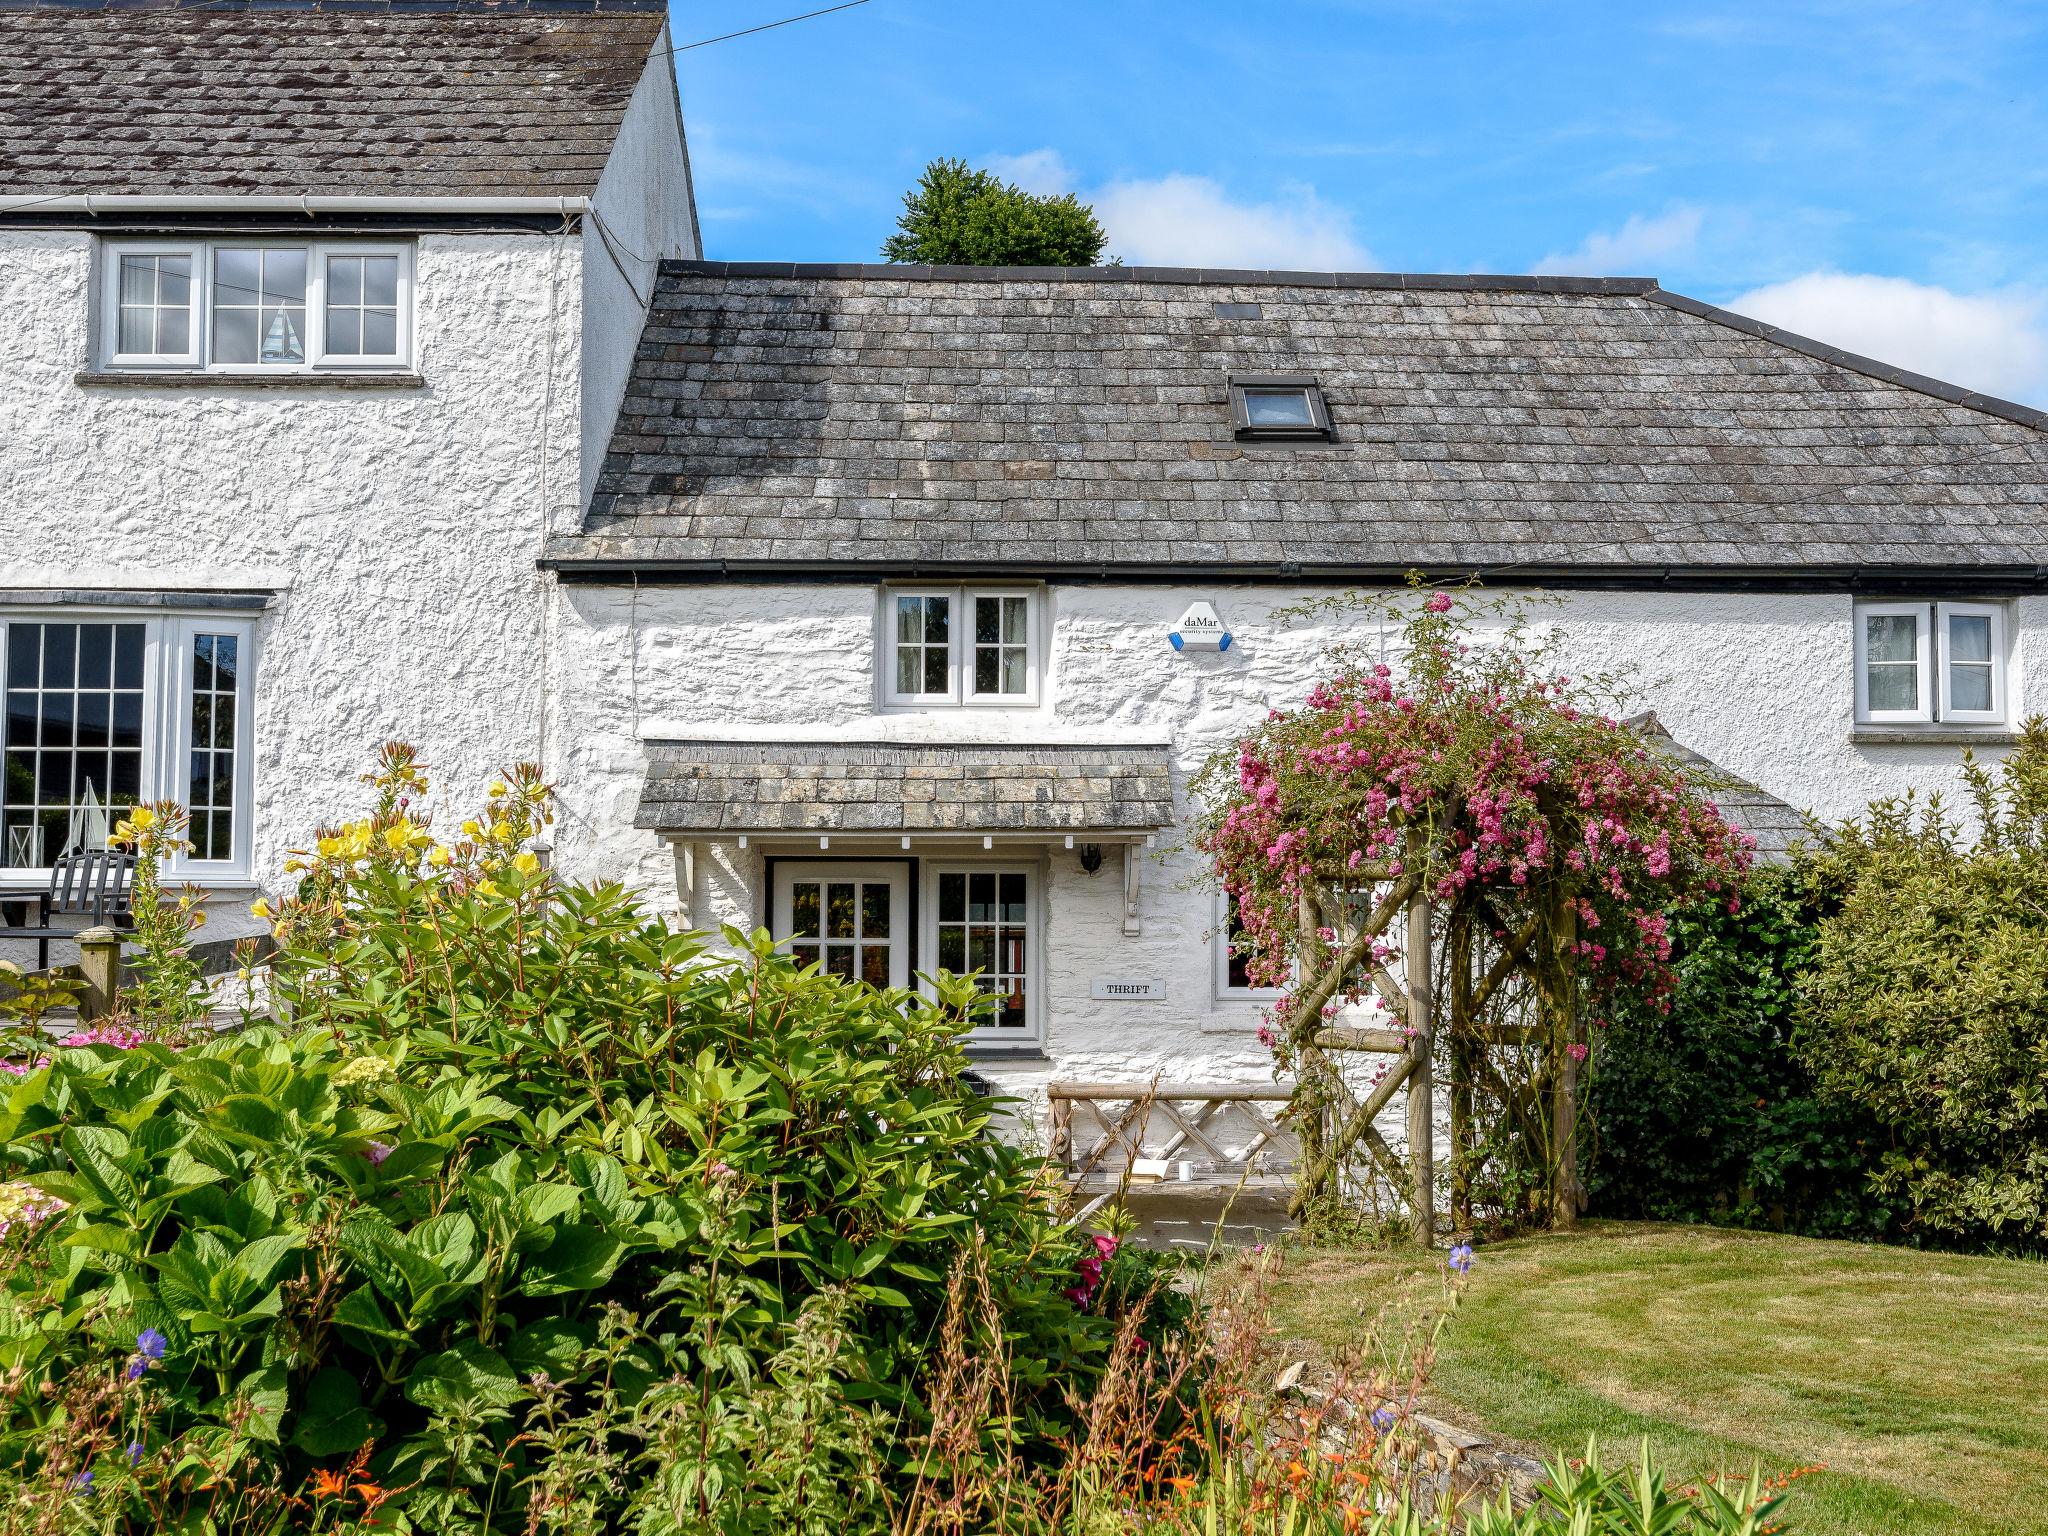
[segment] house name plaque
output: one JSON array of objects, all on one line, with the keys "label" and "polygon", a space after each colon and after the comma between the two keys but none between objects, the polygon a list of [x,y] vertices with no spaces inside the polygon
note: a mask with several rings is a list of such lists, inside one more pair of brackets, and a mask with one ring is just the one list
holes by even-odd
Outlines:
[{"label": "house name plaque", "polygon": [[1152,978],[1095,977],[1091,981],[1091,998],[1098,1000],[1131,1001],[1164,1001],[1167,994],[1164,979]]}]

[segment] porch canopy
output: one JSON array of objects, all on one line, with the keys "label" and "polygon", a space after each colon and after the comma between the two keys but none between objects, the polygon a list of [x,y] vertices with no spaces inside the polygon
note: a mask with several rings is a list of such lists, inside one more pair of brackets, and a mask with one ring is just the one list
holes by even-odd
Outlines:
[{"label": "porch canopy", "polygon": [[1054,838],[1106,842],[1140,841],[1174,822],[1169,748],[1159,745],[849,743],[809,741],[660,740],[648,743],[649,765],[634,824],[676,841],[709,842],[761,838],[927,838],[1043,841]]}]

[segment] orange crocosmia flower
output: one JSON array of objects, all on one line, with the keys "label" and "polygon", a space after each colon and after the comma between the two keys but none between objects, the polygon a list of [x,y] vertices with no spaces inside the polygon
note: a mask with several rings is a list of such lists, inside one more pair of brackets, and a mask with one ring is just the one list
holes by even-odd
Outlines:
[{"label": "orange crocosmia flower", "polygon": [[386,1490],[373,1483],[365,1482],[357,1482],[353,1486],[355,1493],[364,1500],[367,1506],[374,1508],[377,1504],[389,1496]]},{"label": "orange crocosmia flower", "polygon": [[1184,1494],[1192,1490],[1195,1486],[1195,1480],[1192,1476],[1182,1475],[1167,1476],[1162,1480],[1177,1491]]},{"label": "orange crocosmia flower", "polygon": [[1346,1533],[1358,1530],[1364,1525],[1365,1513],[1360,1506],[1348,1503],[1342,1506],[1343,1514],[1343,1528]]},{"label": "orange crocosmia flower", "polygon": [[1308,1468],[1299,1460],[1294,1460],[1289,1462],[1286,1469],[1289,1479],[1294,1482],[1299,1482],[1308,1475]]},{"label": "orange crocosmia flower", "polygon": [[312,1490],[316,1497],[331,1497],[341,1495],[346,1487],[346,1479],[343,1474],[326,1469],[316,1469],[312,1476]]}]

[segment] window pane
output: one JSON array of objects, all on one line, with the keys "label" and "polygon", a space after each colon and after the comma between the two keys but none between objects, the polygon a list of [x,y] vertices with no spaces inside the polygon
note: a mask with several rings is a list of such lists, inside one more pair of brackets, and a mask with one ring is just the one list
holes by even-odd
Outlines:
[{"label": "window pane", "polygon": [[1911,665],[1875,664],[1868,667],[1868,702],[1872,712],[1917,711],[1920,706],[1918,694],[1918,668]]},{"label": "window pane", "polygon": [[863,981],[878,989],[886,989],[890,983],[889,948],[885,945],[864,945],[861,950],[860,976]]},{"label": "window pane", "polygon": [[142,696],[140,692],[123,691],[115,693],[113,701],[114,731],[114,746],[139,748],[141,743],[142,719]]},{"label": "window pane", "polygon": [[210,817],[209,837],[206,843],[199,845],[203,851],[202,856],[218,860],[225,860],[232,857],[231,831],[232,817],[224,813],[217,813]]},{"label": "window pane", "polygon": [[983,597],[976,599],[975,636],[977,644],[992,644],[998,642],[1001,634],[1001,621],[1002,599]]},{"label": "window pane", "polygon": [[139,624],[124,624],[116,627],[115,648],[115,686],[124,689],[140,689],[143,681],[144,642],[144,627]]},{"label": "window pane", "polygon": [[1991,659],[1991,621],[1988,615],[1951,614],[1949,618],[1949,638],[1951,659],[1958,663],[1988,663]]},{"label": "window pane", "polygon": [[809,882],[799,882],[792,887],[792,934],[798,936],[817,936],[820,932],[819,924],[820,906],[818,884]]},{"label": "window pane", "polygon": [[260,252],[245,248],[222,248],[215,251],[213,299],[216,306],[253,306],[258,302],[260,290]]},{"label": "window pane", "polygon": [[110,745],[111,707],[111,695],[103,691],[83,692],[79,695],[77,720],[78,738],[81,746],[104,747]]},{"label": "window pane", "polygon": [[965,930],[957,925],[941,928],[938,938],[938,965],[940,969],[957,974],[964,973],[967,969],[965,958]]},{"label": "window pane", "polygon": [[1992,684],[1992,669],[1988,664],[1964,663],[1952,667],[1950,677],[1950,706],[1957,711],[1989,712],[1993,707]]},{"label": "window pane", "polygon": [[826,936],[830,938],[851,938],[855,936],[855,886],[849,883],[833,882],[826,886]]},{"label": "window pane", "polygon": [[130,355],[144,355],[156,352],[154,329],[155,310],[147,308],[132,308],[124,306],[119,313],[117,349],[120,353]]},{"label": "window pane", "polygon": [[1028,599],[1019,596],[1003,599],[1003,626],[1002,639],[1006,644],[1021,645],[1027,643]]},{"label": "window pane", "polygon": [[364,302],[369,305],[395,309],[398,302],[398,257],[386,255],[363,258],[363,284]]},{"label": "window pane", "polygon": [[44,687],[72,688],[76,681],[76,658],[78,626],[74,624],[44,624],[42,681]]},{"label": "window pane", "polygon": [[1022,923],[1025,919],[1025,876],[1020,873],[1008,873],[1000,876],[1001,919],[1008,923]]},{"label": "window pane", "polygon": [[978,872],[968,875],[968,893],[967,916],[970,922],[985,922],[993,920],[996,895],[996,877],[993,873]]},{"label": "window pane", "polygon": [[261,361],[268,363],[290,363],[304,361],[303,335],[304,313],[303,308],[278,308],[265,310]]},{"label": "window pane", "polygon": [[141,255],[122,256],[120,267],[120,304],[124,307],[153,305],[156,295],[156,257]]},{"label": "window pane", "polygon": [[192,702],[192,716],[191,739],[195,747],[204,748],[212,745],[212,695],[202,693],[194,695]]},{"label": "window pane", "polygon": [[8,626],[6,639],[7,657],[7,681],[10,688],[33,687],[39,678],[41,625],[33,623],[13,623]]},{"label": "window pane", "polygon": [[924,685],[923,692],[931,694],[945,694],[951,692],[948,652],[941,648],[926,648],[924,652]]},{"label": "window pane", "polygon": [[183,307],[189,305],[191,281],[191,258],[184,256],[163,256],[158,258],[157,299],[158,305]]},{"label": "window pane", "polygon": [[943,646],[949,643],[951,601],[945,596],[931,596],[924,599],[924,642],[929,645]]},{"label": "window pane", "polygon": [[1866,657],[1871,664],[1915,662],[1918,657],[1918,621],[1915,615],[1866,615]]},{"label": "window pane", "polygon": [[910,695],[920,692],[921,650],[912,647],[899,650],[897,657],[897,673],[896,690],[899,694]]},{"label": "window pane", "polygon": [[78,682],[81,687],[102,688],[110,685],[112,672],[113,628],[112,624],[87,624],[80,627]]},{"label": "window pane", "polygon": [[1306,391],[1297,389],[1285,390],[1247,389],[1245,395],[1248,418],[1252,426],[1281,426],[1310,427],[1315,424]]},{"label": "window pane", "polygon": [[157,310],[158,328],[155,351],[167,355],[181,355],[191,351],[190,332],[190,315],[188,307]]},{"label": "window pane", "polygon": [[974,691],[979,694],[991,694],[1001,691],[1002,653],[999,649],[991,647],[978,647],[976,651]]},{"label": "window pane", "polygon": [[807,967],[817,963],[819,956],[819,947],[815,944],[794,943],[790,947],[790,952],[796,964],[800,967]]},{"label": "window pane", "polygon": [[861,932],[865,938],[887,938],[890,934],[891,912],[890,908],[891,890],[884,882],[867,882],[862,887]]},{"label": "window pane", "polygon": [[922,599],[910,596],[898,596],[897,601],[897,636],[899,643],[915,644],[919,640],[922,624]]},{"label": "window pane", "polygon": [[825,973],[851,980],[855,974],[855,947],[849,944],[825,946]]},{"label": "window pane", "polygon": [[327,296],[330,306],[359,306],[362,301],[362,278],[363,258],[348,256],[330,257],[327,267]]},{"label": "window pane", "polygon": [[[217,749],[228,749],[233,747],[235,738],[235,721],[236,699],[234,693],[225,691],[216,694],[213,699],[213,732],[212,745]],[[232,686],[224,677],[223,688]]]},{"label": "window pane", "polygon": [[342,355],[355,355],[361,353],[361,314],[359,310],[330,308],[327,317],[327,347],[330,352]]},{"label": "window pane", "polygon": [[363,355],[394,356],[398,350],[396,310],[369,309],[362,313],[362,351]]},{"label": "window pane", "polygon": [[939,917],[942,922],[958,922],[966,917],[966,876],[960,873],[942,873],[939,879]]},{"label": "window pane", "polygon": [[253,309],[216,308],[214,320],[214,361],[231,364],[249,364],[258,361],[258,312]]},{"label": "window pane", "polygon": [[1007,694],[1021,695],[1027,691],[1026,655],[1022,650],[1008,649],[1003,652],[1003,672],[1000,691]]},{"label": "window pane", "polygon": [[303,249],[264,250],[261,265],[263,302],[267,305],[303,305],[306,298],[307,254]]}]

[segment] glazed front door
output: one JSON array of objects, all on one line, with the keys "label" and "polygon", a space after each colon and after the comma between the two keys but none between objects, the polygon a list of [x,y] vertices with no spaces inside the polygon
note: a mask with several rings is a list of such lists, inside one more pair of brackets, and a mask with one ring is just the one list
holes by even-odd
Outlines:
[{"label": "glazed front door", "polygon": [[863,980],[878,988],[908,986],[910,978],[908,875],[904,865],[809,862],[778,864],[775,874],[773,932],[783,948],[804,964],[817,963],[828,973]]}]

